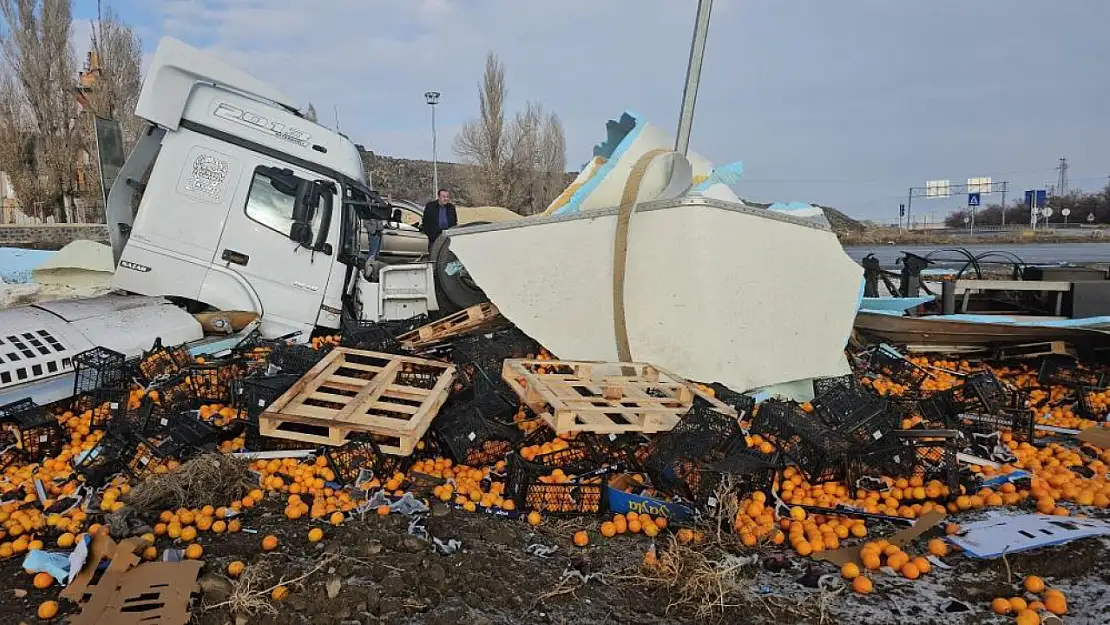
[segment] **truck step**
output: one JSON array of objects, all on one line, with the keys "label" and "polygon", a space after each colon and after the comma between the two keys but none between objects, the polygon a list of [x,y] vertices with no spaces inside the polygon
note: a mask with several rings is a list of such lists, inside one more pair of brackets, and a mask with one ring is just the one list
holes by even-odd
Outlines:
[{"label": "truck step", "polygon": [[695,397],[700,397],[718,411],[736,417],[735,410],[679,376],[645,363],[599,363],[551,360],[509,359],[503,363],[502,378],[531,410],[542,418],[557,432],[588,432],[604,434],[617,434],[627,432],[657,433],[671,430],[691,408]]},{"label": "truck step", "polygon": [[455,379],[455,366],[446,363],[417,358],[340,347],[333,350],[265,410],[259,417],[259,434],[329,446],[343,445],[352,431],[372,434],[383,453],[405,456],[410,455],[446,401]]}]

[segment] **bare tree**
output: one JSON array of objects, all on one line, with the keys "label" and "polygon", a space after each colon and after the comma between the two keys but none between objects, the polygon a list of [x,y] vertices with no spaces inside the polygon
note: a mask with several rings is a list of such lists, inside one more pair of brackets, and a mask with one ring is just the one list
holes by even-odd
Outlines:
[{"label": "bare tree", "polygon": [[506,167],[505,157],[506,149],[505,117],[504,104],[507,93],[504,75],[504,67],[494,54],[488,53],[482,81],[479,86],[479,118],[464,124],[454,141],[454,149],[463,161],[475,167],[476,171],[473,180],[468,181],[468,194],[477,204],[507,205],[509,189],[505,187],[502,174]]},{"label": "bare tree", "polygon": [[12,115],[0,124],[0,143],[11,141],[31,148],[2,150],[0,169],[9,172],[13,187],[25,209],[32,209],[40,200],[57,221],[66,222],[66,205],[76,192],[77,153],[80,141],[77,105],[72,86],[76,75],[74,57],[70,45],[72,14],[70,0],[1,0],[0,12],[6,26],[0,37],[3,59],[0,99],[4,101],[4,113]]},{"label": "bare tree", "polygon": [[541,211],[563,190],[565,165],[565,140],[561,122],[555,113],[546,113],[539,103],[530,102],[506,125],[505,101],[507,93],[503,65],[493,53],[487,55],[485,71],[479,87],[479,118],[465,124],[454,140],[454,149],[463,161],[474,168],[473,180],[468,181],[468,194],[474,202],[507,207],[527,216]]},{"label": "bare tree", "polygon": [[93,56],[90,71],[94,72],[94,82],[86,91],[90,111],[97,116],[120,121],[125,151],[129,152],[134,145],[143,129],[144,122],[134,114],[142,86],[142,61],[141,40],[130,26],[120,21],[117,14],[109,7],[95,25],[92,35],[91,47]]}]

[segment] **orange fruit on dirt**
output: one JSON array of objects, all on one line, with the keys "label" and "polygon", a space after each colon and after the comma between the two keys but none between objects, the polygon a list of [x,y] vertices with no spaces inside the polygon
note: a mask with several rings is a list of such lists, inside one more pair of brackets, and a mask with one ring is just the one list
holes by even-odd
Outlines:
[{"label": "orange fruit on dirt", "polygon": [[860,576],[861,572],[859,566],[852,562],[846,562],[841,568],[841,575],[846,579],[852,580]]},{"label": "orange fruit on dirt", "polygon": [[531,511],[527,516],[527,521],[529,525],[534,526],[539,526],[542,522],[542,516],[539,512],[535,511]]},{"label": "orange fruit on dirt", "polygon": [[812,545],[808,541],[803,540],[794,545],[795,549],[799,555],[804,556],[810,555],[813,551]]},{"label": "orange fruit on dirt", "polygon": [[45,589],[50,587],[54,582],[54,578],[49,573],[41,572],[35,575],[33,579],[33,584],[36,589]]},{"label": "orange fruit on dirt", "polygon": [[242,573],[245,569],[245,564],[241,561],[236,560],[229,563],[227,568],[227,572],[230,577],[234,578],[238,578]]},{"label": "orange fruit on dirt", "polygon": [[181,529],[180,536],[181,540],[186,542],[190,542],[196,539],[197,533],[197,528],[193,526],[187,526]]},{"label": "orange fruit on dirt", "polygon": [[308,541],[313,543],[318,542],[324,538],[324,533],[322,529],[318,528],[312,528],[308,533]]},{"label": "orange fruit on dirt", "polygon": [[149,561],[154,561],[157,557],[158,553],[156,547],[151,545],[144,548],[142,555],[143,559]]},{"label": "orange fruit on dirt", "polygon": [[921,573],[917,566],[912,562],[905,562],[900,569],[901,574],[908,579],[913,580],[918,578]]},{"label": "orange fruit on dirt", "polygon": [[658,529],[663,530],[661,529],[666,529],[667,525],[667,519],[661,516],[659,516],[654,519],[654,522]]},{"label": "orange fruit on dirt", "polygon": [[1029,609],[1019,611],[1016,617],[1016,625],[1041,625],[1041,618],[1037,612]]},{"label": "orange fruit on dirt", "polygon": [[601,524],[600,529],[600,533],[605,537],[611,537],[615,536],[617,532],[615,523],[611,521],[606,521]]},{"label": "orange fruit on dirt", "polygon": [[1012,597],[1009,599],[1011,610],[1015,613],[1019,613],[1029,607],[1026,601],[1023,597]]},{"label": "orange fruit on dirt", "polygon": [[635,519],[630,519],[628,522],[628,531],[635,534],[640,532],[642,528],[641,521],[637,518]]},{"label": "orange fruit on dirt", "polygon": [[1023,582],[1023,586],[1025,590],[1031,593],[1038,594],[1044,592],[1045,588],[1045,584],[1042,578],[1034,575],[1030,575],[1025,578]]},{"label": "orange fruit on dirt", "polygon": [[878,570],[881,566],[881,560],[878,554],[874,552],[868,552],[870,553],[863,554],[861,560],[865,568],[869,570]]},{"label": "orange fruit on dirt", "polygon": [[46,601],[40,604],[37,610],[37,617],[44,620],[50,619],[57,615],[59,607],[56,601]]},{"label": "orange fruit on dirt", "polygon": [[262,543],[262,549],[265,551],[271,551],[277,548],[279,544],[279,541],[277,537],[272,535],[268,535],[263,538]]},{"label": "orange fruit on dirt", "polygon": [[862,575],[855,578],[852,583],[852,589],[856,592],[862,594],[867,594],[872,591],[873,585],[870,579]]},{"label": "orange fruit on dirt", "polygon": [[66,533],[61,534],[57,540],[57,546],[64,549],[73,547],[75,543],[75,537],[73,533],[69,532],[64,532]]},{"label": "orange fruit on dirt", "polygon": [[573,540],[575,545],[580,547],[584,547],[588,545],[589,541],[587,532],[583,531],[579,531],[574,534]]},{"label": "orange fruit on dirt", "polygon": [[290,591],[286,586],[280,585],[275,587],[271,593],[271,598],[275,601],[281,601],[288,597]]},{"label": "orange fruit on dirt", "polygon": [[187,545],[185,552],[185,558],[190,559],[196,560],[201,558],[203,554],[203,549],[201,545],[194,543]]},{"label": "orange fruit on dirt", "polygon": [[1000,615],[1007,615],[1011,613],[1012,609],[1008,599],[999,597],[992,600],[991,605],[992,611]]},{"label": "orange fruit on dirt", "polygon": [[211,528],[211,532],[218,534],[223,533],[227,528],[227,523],[222,520],[218,520],[213,522]]},{"label": "orange fruit on dirt", "polygon": [[921,574],[928,574],[931,570],[931,564],[924,556],[918,556],[910,560],[917,568]]},{"label": "orange fruit on dirt", "polygon": [[240,531],[242,527],[241,521],[238,519],[233,519],[227,522],[227,531],[231,533],[236,533]]},{"label": "orange fruit on dirt", "polygon": [[345,519],[345,515],[341,512],[336,511],[330,516],[329,521],[333,526],[337,526],[342,524]]},{"label": "orange fruit on dirt", "polygon": [[387,516],[390,512],[390,507],[387,505],[382,505],[377,508],[377,514],[380,516]]},{"label": "orange fruit on dirt", "polygon": [[1068,610],[1065,596],[1058,591],[1054,592],[1050,591],[1045,593],[1043,600],[1044,605],[1046,610],[1058,616],[1066,614]]},{"label": "orange fruit on dirt", "polygon": [[928,542],[928,550],[930,554],[939,557],[944,557],[949,553],[949,549],[945,540],[940,538],[934,538]]}]

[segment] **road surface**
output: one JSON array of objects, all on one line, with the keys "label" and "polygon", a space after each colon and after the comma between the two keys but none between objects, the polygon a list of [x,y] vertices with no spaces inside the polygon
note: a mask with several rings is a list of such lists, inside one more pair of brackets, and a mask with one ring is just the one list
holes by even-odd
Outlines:
[{"label": "road surface", "polygon": [[[1110,264],[1110,243],[1065,243],[1061,244],[1001,244],[997,245],[981,244],[961,246],[976,256],[991,251],[1004,251],[1015,255],[1027,264],[1047,264],[1051,265],[1064,263],[1079,264]],[[903,251],[923,255],[941,249],[951,249],[956,246],[935,245],[931,246],[903,245],[877,245],[849,246],[844,249],[857,262],[872,251],[880,260],[882,266],[894,268],[896,259],[901,257]],[[958,253],[947,252],[933,257],[942,256],[953,261],[945,264],[963,264]],[[1001,257],[993,260],[1005,261]]]}]

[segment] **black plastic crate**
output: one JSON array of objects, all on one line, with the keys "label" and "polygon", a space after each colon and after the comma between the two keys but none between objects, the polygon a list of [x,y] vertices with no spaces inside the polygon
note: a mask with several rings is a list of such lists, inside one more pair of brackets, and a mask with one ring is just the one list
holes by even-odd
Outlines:
[{"label": "black plastic crate", "polygon": [[1097,402],[1094,396],[1102,392],[1104,389],[1089,387],[1081,387],[1077,393],[1077,409],[1081,417],[1092,420],[1100,421],[1105,420],[1110,413],[1110,408],[1105,403]]},{"label": "black plastic crate", "polygon": [[812,401],[813,415],[825,425],[833,428],[850,439],[862,444],[872,444],[897,427],[896,417],[889,402],[871,395],[860,393],[855,390],[842,387],[834,387]]},{"label": "black plastic crate", "polygon": [[137,436],[133,439],[134,443],[134,451],[125,462],[125,468],[127,472],[137,479],[166,472],[175,464],[188,459],[195,451],[180,441],[176,440],[165,434],[148,437]]},{"label": "black plastic crate", "polygon": [[82,415],[86,412],[91,412],[90,429],[104,429],[108,427],[118,412],[121,405],[127,403],[129,396],[129,389],[123,385],[115,387],[103,387],[91,390],[75,397],[71,405],[71,411],[76,415]]},{"label": "black plastic crate", "polygon": [[423,314],[402,320],[376,321],[357,320],[345,314],[341,320],[341,346],[386,353],[400,354],[404,351],[397,337],[428,323],[428,316]]},{"label": "black plastic crate", "polygon": [[107,482],[112,476],[126,471],[126,461],[134,455],[136,444],[134,440],[126,439],[110,433],[104,435],[96,446],[71,463],[75,471],[83,477],[86,484],[96,488]]},{"label": "black plastic crate", "polygon": [[8,467],[18,462],[22,461],[24,457],[19,447],[16,435],[13,431],[4,429],[0,425],[0,475]]},{"label": "black plastic crate", "polygon": [[934,424],[948,424],[961,413],[987,414],[995,414],[1011,405],[1015,397],[991,372],[981,372],[967,376],[961,385],[936,393],[929,397],[920,401],[919,407],[922,415],[927,422]]},{"label": "black plastic crate", "polygon": [[[523,439],[523,433],[517,428],[487,415],[489,411],[496,410],[496,403],[491,407],[488,400],[479,399],[445,407],[441,412],[434,425],[435,437],[443,449],[456,463],[476,467],[494,464],[516,448]],[[513,411],[511,406],[506,406],[510,418]],[[495,395],[492,401],[498,401]]]},{"label": "black plastic crate", "polygon": [[515,327],[500,331],[486,334],[473,334],[454,340],[451,345],[451,361],[456,363],[458,379],[464,387],[473,388],[476,395],[492,391],[507,397],[514,396],[513,392],[501,378],[503,362],[507,359],[534,358],[540,353],[540,345]]},{"label": "black plastic crate", "polygon": [[743,434],[736,419],[715,410],[711,404],[699,397],[695,397],[690,410],[673,429],[654,438],[646,451],[646,457],[667,460],[672,460],[680,458],[709,459],[716,454],[720,454],[734,440]]},{"label": "black plastic crate", "polygon": [[257,425],[259,415],[271,404],[282,395],[300,379],[300,375],[290,374],[281,374],[273,376],[254,376],[243,378],[233,384],[234,394],[233,406],[239,410],[246,413],[247,421]]},{"label": "black plastic crate", "polygon": [[849,374],[844,376],[814,379],[813,382],[814,393],[815,397],[823,395],[834,389],[856,390],[862,392],[857,380],[853,374]]},{"label": "black plastic crate", "polygon": [[220,431],[208,424],[195,415],[189,414],[183,414],[180,418],[170,423],[166,430],[171,438],[178,441],[187,446],[195,449],[199,452],[213,449],[220,438]]},{"label": "black plastic crate", "polygon": [[[511,454],[508,461],[509,480],[507,487],[507,496],[511,497],[518,510],[535,510],[548,515],[594,515],[603,513],[607,509],[606,486],[604,475],[599,473],[591,466],[570,466],[563,468],[553,468],[526,461],[516,454]],[[567,477],[565,482],[557,483],[551,476],[557,470]]]},{"label": "black plastic crate", "polygon": [[798,467],[809,482],[813,484],[839,480],[843,475],[846,458],[858,445],[851,442],[848,438],[807,415],[796,403],[771,399],[760,404],[751,432],[767,437],[786,458]]},{"label": "black plastic crate", "polygon": [[192,356],[181,346],[169,347],[163,346],[160,337],[151,349],[143,353],[137,364],[138,373],[147,381],[151,382],[164,376],[177,374],[194,362]]},{"label": "black plastic crate", "polygon": [[993,414],[961,413],[949,419],[946,424],[946,428],[958,430],[968,435],[975,434],[989,434],[997,432],[1010,432],[1017,441],[1032,442],[1034,438],[1034,411],[1026,408],[1003,408]]},{"label": "black plastic crate", "polygon": [[1101,372],[1088,369],[1082,366],[1076,359],[1066,356],[1048,356],[1043,361],[1037,378],[1041,385],[1046,386],[1060,385],[1074,388],[1089,387],[1106,387],[1106,376]]},{"label": "black plastic crate", "polygon": [[917,476],[926,481],[937,480],[949,488],[949,493],[958,493],[960,471],[957,454],[961,446],[962,437],[958,431],[916,429],[895,431],[884,444],[863,451],[857,459],[880,475],[906,478]]},{"label": "black plastic crate", "polygon": [[74,369],[74,386],[73,393],[75,397],[105,388],[124,388],[129,385],[128,374],[124,354],[103,347],[95,347],[73,356],[72,361]]},{"label": "black plastic crate", "polygon": [[229,406],[232,402],[232,385],[244,375],[245,366],[237,360],[227,360],[193,364],[184,369],[192,389],[194,399],[199,403],[220,403]]},{"label": "black plastic crate", "polygon": [[68,436],[55,417],[31,399],[24,399],[0,407],[0,425],[6,425],[16,434],[20,448],[28,461],[39,462],[49,457],[57,455],[68,440]]},{"label": "black plastic crate", "polygon": [[317,350],[306,344],[282,344],[274,347],[270,354],[269,364],[279,367],[282,373],[302,376],[319,363],[327,353],[324,349]]},{"label": "black plastic crate", "polygon": [[757,491],[765,491],[770,489],[780,465],[776,456],[764,454],[752,449],[737,449],[721,460],[705,463],[695,463],[684,461],[674,466],[674,480],[669,484],[655,486],[674,489],[679,496],[694,502],[700,509],[715,507],[722,481],[728,480],[732,483],[728,494],[741,500]]},{"label": "black plastic crate", "polygon": [[889,346],[882,344],[869,349],[861,357],[865,372],[872,375],[881,375],[898,384],[906,386],[912,391],[916,391],[924,380],[929,377],[929,373],[924,369],[914,364]]},{"label": "black plastic crate", "polygon": [[750,419],[755,406],[755,398],[749,395],[733,391],[727,387],[720,383],[714,383],[709,386],[713,391],[714,397],[737,411],[738,420],[745,420]]},{"label": "black plastic crate", "polygon": [[340,447],[328,447],[324,453],[329,466],[336,476],[336,482],[344,486],[354,486],[363,471],[368,471],[375,477],[382,477],[382,459],[383,455],[373,440],[370,436],[352,436],[348,438],[347,444]]}]

